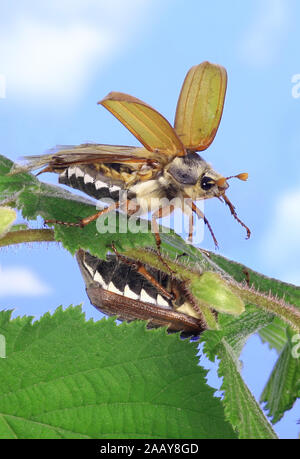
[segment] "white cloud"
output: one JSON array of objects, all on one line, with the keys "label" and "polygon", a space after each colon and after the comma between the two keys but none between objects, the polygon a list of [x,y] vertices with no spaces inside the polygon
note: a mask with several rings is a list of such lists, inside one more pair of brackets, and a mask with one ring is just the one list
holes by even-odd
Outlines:
[{"label": "white cloud", "polygon": [[14,2],[4,10],[0,22],[0,72],[6,75],[7,91],[11,97],[18,97],[39,100],[43,103],[47,101],[61,102],[78,96],[83,86],[87,85],[94,71],[105,64],[122,49],[140,28],[139,25],[151,0],[140,1],[136,0],[111,0],[107,2],[101,2],[94,0],[63,0],[59,1],[55,0],[47,4],[29,0],[26,5],[20,4],[14,9]]},{"label": "white cloud", "polygon": [[44,283],[32,272],[29,269],[17,266],[5,267],[4,268],[0,266],[0,297],[9,296],[35,296],[44,295],[50,293],[51,289]]},{"label": "white cloud", "polygon": [[259,10],[253,22],[249,27],[239,44],[239,52],[242,59],[251,65],[264,67],[270,64],[276,57],[284,39],[288,32],[290,20],[290,0],[264,0],[259,2]]},{"label": "white cloud", "polygon": [[263,239],[261,249],[261,253],[264,259],[265,264],[272,268],[276,276],[285,281],[290,283],[294,283],[300,286],[300,271],[299,267],[300,253],[300,188],[286,192],[281,196],[276,204],[275,212],[268,229]]}]

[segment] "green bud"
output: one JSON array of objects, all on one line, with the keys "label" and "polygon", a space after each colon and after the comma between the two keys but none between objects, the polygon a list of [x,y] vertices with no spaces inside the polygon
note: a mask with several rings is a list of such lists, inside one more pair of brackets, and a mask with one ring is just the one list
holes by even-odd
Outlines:
[{"label": "green bud", "polygon": [[235,315],[241,315],[245,310],[245,306],[241,298],[232,291],[229,286],[218,274],[211,272],[204,272],[200,277],[193,277],[190,287],[193,295],[201,301],[202,301],[219,312]]},{"label": "green bud", "polygon": [[16,220],[17,216],[15,210],[9,207],[0,207],[0,237],[3,237],[9,230],[15,220]]}]

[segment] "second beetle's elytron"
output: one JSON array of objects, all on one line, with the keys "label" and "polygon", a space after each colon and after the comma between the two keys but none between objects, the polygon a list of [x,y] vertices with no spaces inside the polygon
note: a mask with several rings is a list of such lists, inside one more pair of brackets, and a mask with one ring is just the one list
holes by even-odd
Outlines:
[{"label": "second beetle's elytron", "polygon": [[147,321],[150,328],[163,326],[167,326],[169,331],[183,332],[186,336],[198,335],[207,328],[204,318],[194,309],[193,300],[184,283],[164,273],[153,268],[147,267],[140,263],[137,271],[136,261],[131,261],[123,256],[119,257],[114,254],[108,255],[107,260],[101,260],[80,249],[77,253],[77,260],[86,285],[87,294],[92,304],[101,312],[110,316],[115,315],[121,320],[130,321],[139,319]]}]

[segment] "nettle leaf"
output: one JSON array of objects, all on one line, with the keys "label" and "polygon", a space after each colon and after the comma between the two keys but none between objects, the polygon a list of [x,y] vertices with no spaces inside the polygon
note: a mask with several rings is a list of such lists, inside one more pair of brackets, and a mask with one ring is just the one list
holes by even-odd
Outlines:
[{"label": "nettle leaf", "polygon": [[240,374],[240,364],[238,357],[247,339],[265,325],[273,321],[273,315],[260,310],[253,306],[248,305],[245,312],[237,318],[226,314],[219,314],[218,319],[220,330],[207,330],[201,336],[201,341],[205,343],[203,350],[211,361],[214,362],[216,358],[220,359],[218,373],[223,379],[222,389],[224,390],[224,396],[223,400],[225,412],[228,418],[239,434],[239,438],[275,438],[275,435],[262,411],[244,382]]},{"label": "nettle leaf", "polygon": [[31,187],[33,188],[39,184],[39,180],[31,174],[25,173],[21,173],[13,175],[8,175],[10,172],[14,164],[12,161],[5,157],[0,155],[0,202],[11,197],[26,188]]},{"label": "nettle leaf", "polygon": [[224,314],[218,314],[218,323],[220,327],[220,330],[209,330],[202,334],[201,339],[204,343],[204,351],[210,359],[213,362],[218,352],[218,347],[222,339],[226,336],[226,341],[230,344],[237,357],[238,357],[245,343],[249,337],[267,324],[272,323],[274,316],[272,314],[262,311],[251,305],[247,305],[245,312],[238,317],[233,317],[232,315]]},{"label": "nettle leaf", "polygon": [[258,404],[243,380],[239,370],[240,365],[232,348],[223,337],[218,347],[217,356],[220,360],[218,373],[220,377],[223,377],[223,383],[220,389],[224,391],[224,396],[223,401],[226,417],[236,429],[241,439],[273,439],[277,437],[271,426],[264,415]]},{"label": "nettle leaf", "polygon": [[[211,253],[210,255],[213,261],[225,271],[229,274],[238,282],[242,282],[246,280],[246,276],[249,277],[250,284],[254,286],[258,291],[267,293],[272,292],[272,295],[282,299],[286,302],[300,308],[300,287],[295,286],[272,278],[269,278],[250,269],[241,264],[235,262],[215,254]],[[286,342],[286,334],[287,324],[277,317],[274,317],[274,322],[259,331],[259,335],[263,342],[268,342],[269,346],[276,349],[277,351],[281,351]]]},{"label": "nettle leaf", "polygon": [[[267,402],[266,407],[273,418],[272,423],[276,422],[283,416],[284,412],[292,407],[295,401],[299,396],[299,384],[300,376],[298,372],[298,365],[291,356],[291,347],[286,336],[289,326],[277,317],[251,306],[252,312],[247,305],[247,311],[236,320],[231,317],[219,316],[219,323],[221,327],[221,332],[209,331],[202,336],[205,341],[204,350],[212,361],[218,352],[218,346],[223,337],[229,342],[238,355],[247,338],[254,332],[258,332],[263,342],[267,342],[270,348],[274,348],[281,353],[261,397],[261,402]],[[283,298],[296,306],[300,308],[300,288],[277,280],[268,278],[223,257],[211,255],[213,260],[237,280],[241,282],[245,276],[245,269],[256,289],[267,293],[271,291],[273,295]],[[298,387],[296,380],[298,376]]]},{"label": "nettle leaf", "polygon": [[198,365],[197,345],[180,339],[178,334],[168,335],[165,329],[147,330],[144,323],[139,322],[117,325],[112,319],[86,322],[80,307],[70,307],[64,311],[59,307],[52,316],[47,313],[39,320],[32,323],[32,318],[24,317],[11,320],[9,312],[0,312],[0,332],[6,339],[6,358],[0,359],[1,372],[0,389],[0,409],[1,413],[0,438],[161,438],[235,438],[235,434],[225,418],[221,402],[213,395],[215,391],[206,384],[207,371]]},{"label": "nettle leaf", "polygon": [[[87,250],[93,255],[104,259],[107,251],[111,250],[112,243],[121,251],[130,248],[145,246],[155,246],[155,241],[154,236],[148,229],[148,221],[142,221],[137,224],[138,228],[136,233],[128,231],[128,220],[125,214],[110,211],[109,215],[104,215],[99,218],[97,222],[92,222],[83,228],[77,227],[70,227],[58,224],[54,226],[56,240],[62,242],[63,246],[73,254],[80,248]],[[68,196],[58,194],[59,187],[49,186],[42,183],[39,191],[36,191],[33,197],[31,192],[24,191],[18,198],[18,203],[22,210],[23,216],[29,219],[35,218],[39,215],[46,219],[53,219],[66,222],[77,222],[81,219],[94,214],[99,211],[95,206],[79,200],[75,199],[76,195],[71,195],[72,199]],[[98,232],[99,224],[108,232]]]},{"label": "nettle leaf", "polygon": [[274,318],[271,324],[259,330],[259,336],[262,342],[268,344],[270,349],[275,349],[279,354],[285,346],[287,341],[286,336],[287,324],[282,321],[279,317],[274,317]]},{"label": "nettle leaf", "polygon": [[[286,411],[291,409],[296,401],[300,396],[300,351],[296,349],[295,344],[292,340],[288,339],[275,365],[259,401],[266,402],[265,408],[272,419],[273,424],[277,423],[283,416]],[[298,338],[299,336],[292,332],[289,333],[291,339],[294,335]]]}]

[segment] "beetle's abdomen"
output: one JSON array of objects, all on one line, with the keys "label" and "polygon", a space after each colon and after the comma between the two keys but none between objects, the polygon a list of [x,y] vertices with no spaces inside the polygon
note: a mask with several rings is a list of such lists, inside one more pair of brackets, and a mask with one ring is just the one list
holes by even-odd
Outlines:
[{"label": "beetle's abdomen", "polygon": [[122,188],[122,182],[114,181],[106,177],[102,174],[92,165],[75,165],[67,168],[59,175],[59,183],[64,184],[81,191],[98,200],[109,198],[118,202]]}]

